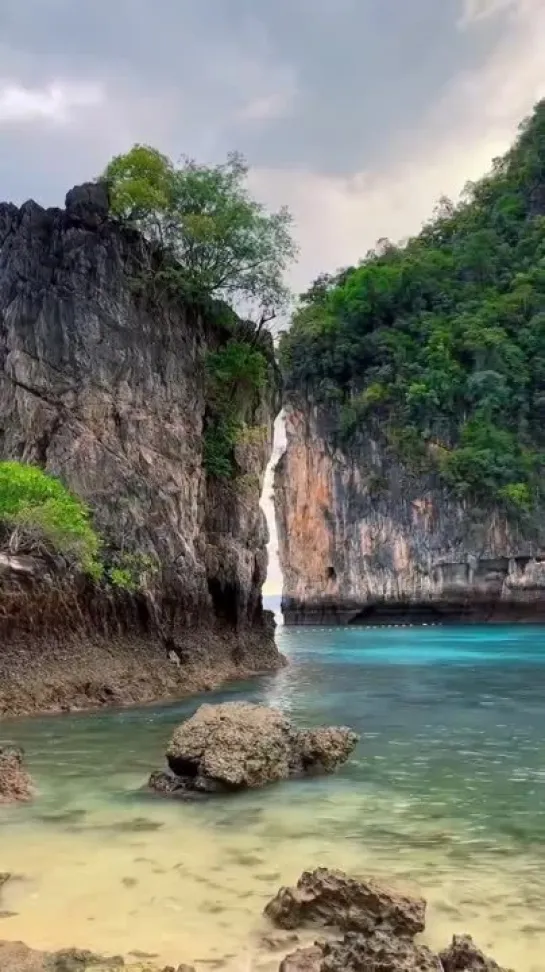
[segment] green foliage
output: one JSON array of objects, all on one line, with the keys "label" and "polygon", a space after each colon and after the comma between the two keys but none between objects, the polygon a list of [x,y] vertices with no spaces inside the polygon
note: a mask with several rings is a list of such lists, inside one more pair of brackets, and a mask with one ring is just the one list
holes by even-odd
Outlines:
[{"label": "green foliage", "polygon": [[245,308],[256,308],[260,314],[275,312],[285,305],[288,295],[282,276],[297,253],[291,234],[291,215],[285,207],[272,214],[250,196],[247,185],[248,168],[242,156],[236,153],[230,154],[223,165],[205,166],[185,157],[177,167],[168,158],[149,146],[135,145],[129,152],[112,159],[103,176],[109,184],[113,213],[136,226],[171,259],[155,276],[162,275],[165,283],[178,290],[190,299],[203,300],[214,298],[243,303]]},{"label": "green foliage", "polygon": [[14,461],[0,462],[0,520],[11,532],[11,548],[27,550],[43,549],[59,553],[71,559],[97,580],[101,574],[101,567],[99,559],[100,541],[92,526],[89,510],[79,499],[67,490],[60,481],[48,475],[37,467]]},{"label": "green foliage", "polygon": [[145,590],[149,583],[159,571],[159,565],[153,557],[144,554],[125,553],[117,555],[115,564],[108,569],[108,579],[114,587],[129,593],[136,593],[141,590]]},{"label": "green foliage", "polygon": [[544,494],[545,450],[545,100],[522,126],[518,140],[504,158],[495,160],[491,173],[467,188],[459,206],[443,199],[420,234],[401,247],[384,241],[358,265],[318,279],[302,298],[291,328],[280,340],[281,361],[288,390],[301,392],[339,412],[339,430],[345,441],[364,431],[385,437],[391,448],[418,470],[433,466],[459,493],[477,495],[487,502],[499,501],[520,512],[529,511]]},{"label": "green foliage", "polygon": [[209,352],[206,359],[208,415],[204,438],[204,465],[209,475],[222,480],[234,479],[237,471],[234,453],[235,446],[245,436],[251,436],[251,429],[244,422],[245,412],[251,411],[259,393],[266,386],[268,365],[266,356],[259,348],[249,342],[232,339],[219,350]]}]

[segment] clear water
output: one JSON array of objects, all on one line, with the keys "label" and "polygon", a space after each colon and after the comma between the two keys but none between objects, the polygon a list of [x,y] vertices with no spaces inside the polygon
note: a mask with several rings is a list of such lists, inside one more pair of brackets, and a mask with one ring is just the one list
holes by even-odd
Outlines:
[{"label": "clear water", "polygon": [[155,954],[164,962],[224,963],[233,969],[276,968],[279,962],[260,950],[261,908],[281,883],[294,881],[303,868],[323,864],[392,879],[403,886],[419,887],[429,901],[428,942],[443,946],[454,931],[469,931],[503,963],[523,972],[545,972],[545,629],[529,627],[377,628],[373,629],[278,629],[278,642],[291,664],[282,673],[205,697],[208,701],[242,697],[281,707],[299,724],[345,723],[363,734],[354,759],[333,778],[283,784],[268,790],[199,804],[175,803],[154,799],[137,791],[151,769],[159,766],[172,727],[195,709],[198,699],[140,710],[26,720],[0,725],[0,736],[23,745],[40,792],[32,807],[0,811],[0,868],[21,876],[5,886],[0,910],[16,913],[0,919],[0,938],[21,939],[41,948],[75,944],[111,952]]}]

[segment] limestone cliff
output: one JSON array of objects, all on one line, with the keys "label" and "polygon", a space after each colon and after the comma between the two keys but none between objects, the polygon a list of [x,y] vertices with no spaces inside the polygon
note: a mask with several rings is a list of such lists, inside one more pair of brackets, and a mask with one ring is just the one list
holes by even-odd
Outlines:
[{"label": "limestone cliff", "polygon": [[152,587],[139,596],[114,595],[81,580],[66,592],[34,563],[17,563],[4,556],[0,565],[0,713],[143,700],[209,685],[226,676],[271,668],[278,664],[271,619],[262,611],[261,588],[266,572],[267,527],[259,503],[265,468],[270,455],[278,392],[271,345],[263,338],[271,362],[267,391],[248,405],[247,423],[260,428],[261,436],[237,447],[238,485],[208,478],[203,462],[203,432],[207,409],[204,361],[207,350],[218,348],[230,336],[219,315],[159,299],[144,298],[135,285],[147,246],[137,234],[109,220],[106,190],[92,185],[75,188],[67,196],[65,209],[43,209],[35,203],[0,206],[0,456],[36,463],[58,476],[93,508],[95,524],[110,549],[151,554],[161,566]]},{"label": "limestone cliff", "polygon": [[350,623],[367,624],[456,621],[545,621],[545,516],[530,523],[510,521],[499,508],[481,509],[459,499],[434,474],[415,475],[378,442],[361,434],[349,451],[336,446],[336,414],[294,398],[286,407],[287,448],[275,472],[275,491],[280,560],[284,576],[283,609],[286,623]]}]

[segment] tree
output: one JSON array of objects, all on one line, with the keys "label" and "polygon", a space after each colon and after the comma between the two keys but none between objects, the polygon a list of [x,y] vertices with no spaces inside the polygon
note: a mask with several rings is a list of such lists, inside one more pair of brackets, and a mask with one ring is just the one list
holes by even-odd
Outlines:
[{"label": "tree", "polygon": [[296,254],[296,247],[291,235],[292,217],[285,207],[271,214],[249,194],[247,183],[248,168],[243,157],[237,153],[230,154],[224,164],[206,166],[184,157],[178,166],[151,146],[135,145],[128,153],[114,157],[103,174],[110,188],[112,211],[120,218],[137,226],[151,242],[172,259],[168,267],[168,277],[188,298],[198,300],[217,298],[239,305],[247,314],[257,315],[261,325],[285,306],[289,296],[283,276]]},{"label": "tree", "polygon": [[369,252],[362,263],[340,276],[321,275],[305,295],[280,343],[280,356],[287,392],[301,393],[329,409],[328,420],[344,444],[358,436],[378,436],[407,461],[423,456],[451,487],[484,503],[500,502],[522,514],[540,515],[545,499],[545,99],[521,128],[517,142],[503,158],[494,161],[492,171],[468,187],[457,206],[443,198],[419,235],[398,246],[382,245]]}]

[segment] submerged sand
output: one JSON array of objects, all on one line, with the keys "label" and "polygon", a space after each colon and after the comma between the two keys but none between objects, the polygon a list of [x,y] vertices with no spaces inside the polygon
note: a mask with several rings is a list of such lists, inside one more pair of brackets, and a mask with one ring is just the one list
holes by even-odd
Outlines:
[{"label": "submerged sand", "polygon": [[[0,868],[16,875],[2,889],[1,910],[12,915],[0,919],[0,938],[21,939],[35,948],[54,949],[73,944],[106,953],[155,957],[159,964],[187,962],[236,970],[277,966],[278,962],[259,942],[267,927],[260,913],[281,883],[292,883],[306,866],[338,866],[356,874],[386,877],[422,891],[429,901],[427,941],[436,949],[445,945],[454,931],[468,932],[503,965],[527,972],[545,972],[545,875],[533,855],[483,855],[457,860],[455,835],[446,831],[407,833],[405,850],[365,846],[354,831],[359,815],[366,813],[365,799],[323,793],[313,809],[300,797],[290,801],[286,784],[283,799],[259,806],[250,801],[227,801],[222,814],[212,817],[202,805],[175,805],[160,801],[116,807],[71,808],[65,819],[30,823],[11,814],[11,823],[3,822],[0,844]],[[406,807],[397,807],[398,820],[405,819]],[[396,820],[396,807],[389,807],[390,820]]]}]

